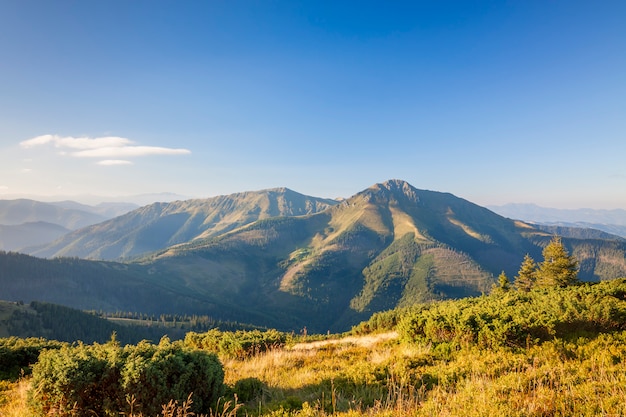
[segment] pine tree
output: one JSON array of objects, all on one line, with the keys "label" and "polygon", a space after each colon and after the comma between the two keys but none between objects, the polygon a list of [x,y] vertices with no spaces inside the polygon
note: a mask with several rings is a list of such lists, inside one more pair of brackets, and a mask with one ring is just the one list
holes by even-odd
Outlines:
[{"label": "pine tree", "polygon": [[527,292],[531,290],[535,286],[537,275],[537,265],[533,259],[529,254],[526,254],[514,282],[514,285],[517,290]]},{"label": "pine tree", "polygon": [[557,286],[564,287],[576,283],[578,280],[577,276],[578,272],[578,261],[568,253],[561,241],[560,237],[555,236],[543,250],[543,254],[544,260],[539,265],[537,273],[537,282],[540,287],[552,287]]},{"label": "pine tree", "polygon": [[498,281],[497,285],[499,290],[504,291],[508,291],[510,288],[510,281],[508,277],[504,271],[502,271],[500,275],[498,277]]}]

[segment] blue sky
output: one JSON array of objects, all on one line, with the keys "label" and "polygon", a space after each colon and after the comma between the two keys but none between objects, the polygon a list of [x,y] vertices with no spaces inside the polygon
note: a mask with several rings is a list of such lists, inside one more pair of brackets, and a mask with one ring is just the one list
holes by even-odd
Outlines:
[{"label": "blue sky", "polygon": [[306,1],[65,1],[1,0],[0,9],[0,199],[23,195],[77,197],[84,194],[118,196],[165,191],[200,197],[285,186],[305,194],[326,197],[347,197],[377,182],[400,177],[418,188],[449,192],[482,205],[524,202],[559,208],[626,208],[626,1],[434,1],[430,2]]}]

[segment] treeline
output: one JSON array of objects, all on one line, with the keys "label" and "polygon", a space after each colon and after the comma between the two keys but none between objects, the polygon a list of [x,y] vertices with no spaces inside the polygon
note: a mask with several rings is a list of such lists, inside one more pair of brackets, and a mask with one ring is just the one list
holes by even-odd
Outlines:
[{"label": "treeline", "polygon": [[152,315],[140,313],[125,312],[105,313],[86,312],[55,304],[35,301],[25,305],[18,303],[9,317],[0,323],[9,335],[23,338],[40,337],[48,339],[69,342],[81,341],[87,343],[103,343],[110,339],[112,333],[116,333],[118,340],[124,344],[135,344],[142,340],[158,341],[165,335],[172,340],[182,340],[188,332],[203,332],[213,329],[218,329],[222,331],[255,330],[263,329],[256,326],[230,321],[219,321],[208,316],[182,315]]},{"label": "treeline", "polygon": [[25,338],[32,337],[44,337],[48,339],[68,342],[81,341],[88,343],[103,343],[110,339],[112,333],[116,333],[119,340],[124,344],[135,343],[145,339],[150,340],[158,340],[166,333],[162,327],[130,326],[124,326],[110,322],[97,316],[64,306],[42,302],[31,302],[27,308],[16,309],[7,320],[6,324],[9,334]]},{"label": "treeline", "polygon": [[[219,329],[223,331],[227,331],[265,329],[264,327],[233,321],[225,321],[216,319],[207,315],[181,314],[151,314],[135,312],[125,312],[121,311],[111,312],[107,312],[99,311],[98,313],[90,312],[104,319],[113,319],[130,320],[141,325],[151,326],[154,325],[159,325],[165,328],[198,332],[207,331],[211,329]],[[174,340],[183,337],[174,337],[167,335]]]},{"label": "treeline", "polygon": [[364,334],[380,331],[398,330],[403,339],[412,343],[425,342],[456,348],[465,345],[475,345],[486,348],[505,347],[519,348],[538,344],[557,338],[576,340],[580,337],[591,337],[604,333],[626,331],[626,277],[599,283],[579,283],[567,286],[538,287],[527,290],[513,290],[503,291],[499,288],[491,294],[478,297],[428,303],[377,313],[351,330],[352,334]]}]

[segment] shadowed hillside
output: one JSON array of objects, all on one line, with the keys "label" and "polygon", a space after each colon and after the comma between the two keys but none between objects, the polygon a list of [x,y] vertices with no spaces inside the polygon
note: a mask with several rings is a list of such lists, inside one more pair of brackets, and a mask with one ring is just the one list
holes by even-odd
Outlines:
[{"label": "shadowed hillside", "polygon": [[56,239],[61,236],[69,232],[69,230],[60,225],[44,222],[29,222],[18,225],[4,225],[0,224],[0,250],[19,250],[28,246],[44,244]]}]

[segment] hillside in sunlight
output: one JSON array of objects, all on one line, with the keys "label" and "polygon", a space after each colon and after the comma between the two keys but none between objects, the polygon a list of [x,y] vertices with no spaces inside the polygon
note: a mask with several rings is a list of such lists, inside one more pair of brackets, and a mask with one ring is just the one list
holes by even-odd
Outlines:
[{"label": "hillside in sunlight", "polygon": [[[484,208],[451,194],[418,189],[401,180],[392,180],[372,186],[341,202],[317,200],[283,189],[237,194],[204,201],[200,204],[194,200],[145,207],[115,219],[112,230],[104,223],[91,227],[88,240],[76,239],[72,245],[86,253],[144,253],[131,262],[91,261],[73,258],[42,259],[18,254],[0,254],[0,281],[6,300],[45,301],[82,309],[118,310],[154,314],[197,314],[284,330],[343,331],[375,312],[427,301],[475,296],[490,292],[497,276],[504,270],[511,279],[515,276],[526,253],[539,261],[543,249],[553,237],[551,233],[529,224],[504,218]],[[579,280],[600,281],[626,276],[626,241],[604,235],[584,239],[572,232],[563,236],[563,245],[580,263]],[[148,247],[161,249],[145,254]]]},{"label": "hillside in sunlight", "polygon": [[[222,236],[174,246],[144,261],[153,268],[155,275],[184,276],[186,286],[198,294],[235,304],[245,300],[244,304],[264,313],[272,322],[287,323],[292,327],[308,326],[321,331],[343,329],[373,312],[430,300],[478,295],[490,291],[495,276],[504,270],[512,277],[516,272],[525,253],[538,257],[552,235],[526,224],[506,219],[490,211],[450,194],[419,190],[402,181],[393,180],[376,185],[320,213],[294,218],[272,218],[257,222]],[[625,243],[619,241],[564,239],[581,261],[581,280],[613,279],[626,274]]]},{"label": "hillside in sunlight", "polygon": [[176,244],[218,235],[261,219],[279,216],[295,216],[319,212],[335,204],[334,200],[324,199],[306,196],[284,188],[279,188],[254,192],[247,192],[204,199],[198,199],[150,204],[109,220],[74,231],[49,244],[27,250],[29,254],[42,257],[73,256],[91,259],[111,260],[134,257],[149,252],[155,251]]}]

